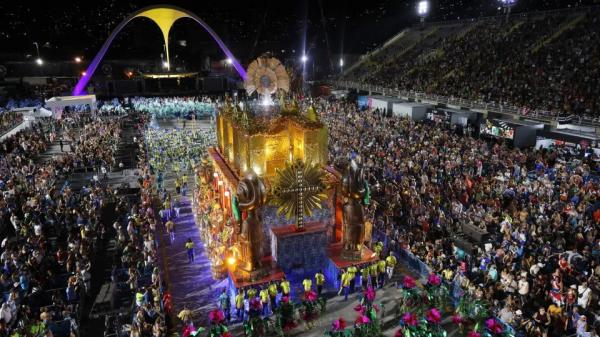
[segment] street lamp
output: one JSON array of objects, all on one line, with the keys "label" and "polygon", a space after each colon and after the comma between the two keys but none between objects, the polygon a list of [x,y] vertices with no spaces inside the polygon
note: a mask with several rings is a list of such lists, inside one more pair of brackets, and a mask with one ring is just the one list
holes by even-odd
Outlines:
[{"label": "street lamp", "polygon": [[417,13],[421,19],[421,23],[424,23],[426,17],[427,17],[429,10],[429,1],[425,0],[422,0],[418,2],[417,9]]},{"label": "street lamp", "polygon": [[233,64],[233,60],[231,58],[227,58],[226,60],[226,64],[228,65],[232,65]]},{"label": "street lamp", "polygon": [[37,42],[33,42],[33,43],[36,47],[37,57],[36,62],[39,66],[43,65],[43,61],[40,56],[39,48],[39,44]]},{"label": "street lamp", "polygon": [[166,61],[163,62],[163,67],[166,69],[170,68],[169,67],[169,63]]},{"label": "street lamp", "polygon": [[74,58],[74,61],[77,63],[81,63],[82,59],[82,58],[78,56]]}]

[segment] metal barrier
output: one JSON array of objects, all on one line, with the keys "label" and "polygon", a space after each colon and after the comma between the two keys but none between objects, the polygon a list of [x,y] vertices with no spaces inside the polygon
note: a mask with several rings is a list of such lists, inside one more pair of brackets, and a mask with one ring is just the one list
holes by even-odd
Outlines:
[{"label": "metal barrier", "polygon": [[411,252],[407,250],[397,247],[391,247],[390,244],[391,240],[387,236],[385,233],[378,229],[374,229],[372,235],[374,241],[381,241],[386,249],[393,252],[398,261],[398,263],[403,265],[408,268],[411,272],[415,273],[422,280],[426,280],[431,272],[431,268],[428,266]]},{"label": "metal barrier", "polygon": [[[366,84],[349,81],[331,81],[332,84],[339,87],[355,89],[370,92],[375,92],[387,95],[420,101],[427,103],[453,105],[476,111],[478,110],[507,115],[513,117],[521,117],[541,122],[550,124],[559,120],[558,112],[538,110],[533,110],[526,114],[522,113],[523,109],[515,106],[495,103],[473,101],[461,98],[415,92],[384,87],[376,85]],[[600,126],[600,121],[596,118],[583,118],[575,125],[594,126]]]}]

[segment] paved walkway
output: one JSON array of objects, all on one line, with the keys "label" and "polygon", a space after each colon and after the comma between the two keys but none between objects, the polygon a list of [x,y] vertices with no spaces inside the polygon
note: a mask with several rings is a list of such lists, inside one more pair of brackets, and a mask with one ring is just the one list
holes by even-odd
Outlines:
[{"label": "paved walkway", "polygon": [[[210,266],[198,227],[196,225],[191,204],[191,194],[194,190],[193,176],[190,172],[190,183],[187,196],[180,199],[182,205],[179,217],[174,219],[176,233],[174,242],[170,243],[170,237],[161,225],[161,234],[159,238],[160,256],[163,268],[163,277],[168,285],[168,290],[172,293],[173,307],[175,316],[186,304],[194,313],[194,320],[197,325],[206,326],[208,312],[216,307],[218,296],[226,285],[226,281],[216,281],[212,278]],[[184,244],[189,237],[193,240],[195,249],[195,259],[194,263],[188,263],[188,259]],[[168,172],[164,181],[165,186],[172,196],[175,196],[174,177]],[[177,127],[181,128],[182,124],[172,121],[159,122],[161,127]],[[187,128],[198,126],[188,122]]]}]

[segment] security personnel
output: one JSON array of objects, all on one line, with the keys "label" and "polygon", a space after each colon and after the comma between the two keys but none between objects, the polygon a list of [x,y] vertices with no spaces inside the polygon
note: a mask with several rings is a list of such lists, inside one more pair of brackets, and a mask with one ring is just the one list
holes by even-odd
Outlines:
[{"label": "security personnel", "polygon": [[319,272],[315,274],[315,281],[317,289],[317,292],[318,296],[321,296],[322,291],[325,281],[325,277],[321,270],[319,270]]},{"label": "security personnel", "polygon": [[348,269],[347,269],[351,276],[350,285],[350,293],[353,293],[355,290],[356,279],[356,275],[358,271],[357,267],[352,265],[353,266],[348,267]]},{"label": "security personnel", "polygon": [[393,255],[391,251],[388,256],[385,261],[386,261],[386,269],[389,281],[390,280],[391,280],[397,261],[394,255]]},{"label": "security personnel", "polygon": [[286,280],[285,277],[284,277],[281,282],[280,285],[282,292],[282,296],[289,296],[290,294],[290,289],[291,289],[289,281]]}]

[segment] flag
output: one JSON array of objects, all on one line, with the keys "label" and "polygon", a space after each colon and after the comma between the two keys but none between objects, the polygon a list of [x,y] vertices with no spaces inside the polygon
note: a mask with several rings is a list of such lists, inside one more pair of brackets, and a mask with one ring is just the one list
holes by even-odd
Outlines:
[{"label": "flag", "polygon": [[369,185],[367,181],[368,180],[364,180],[365,188],[365,192],[364,203],[365,205],[369,205],[370,204],[371,194]]},{"label": "flag", "polygon": [[233,215],[235,219],[235,220],[239,222],[241,219],[238,202],[235,194],[232,194],[231,201],[231,207]]}]

